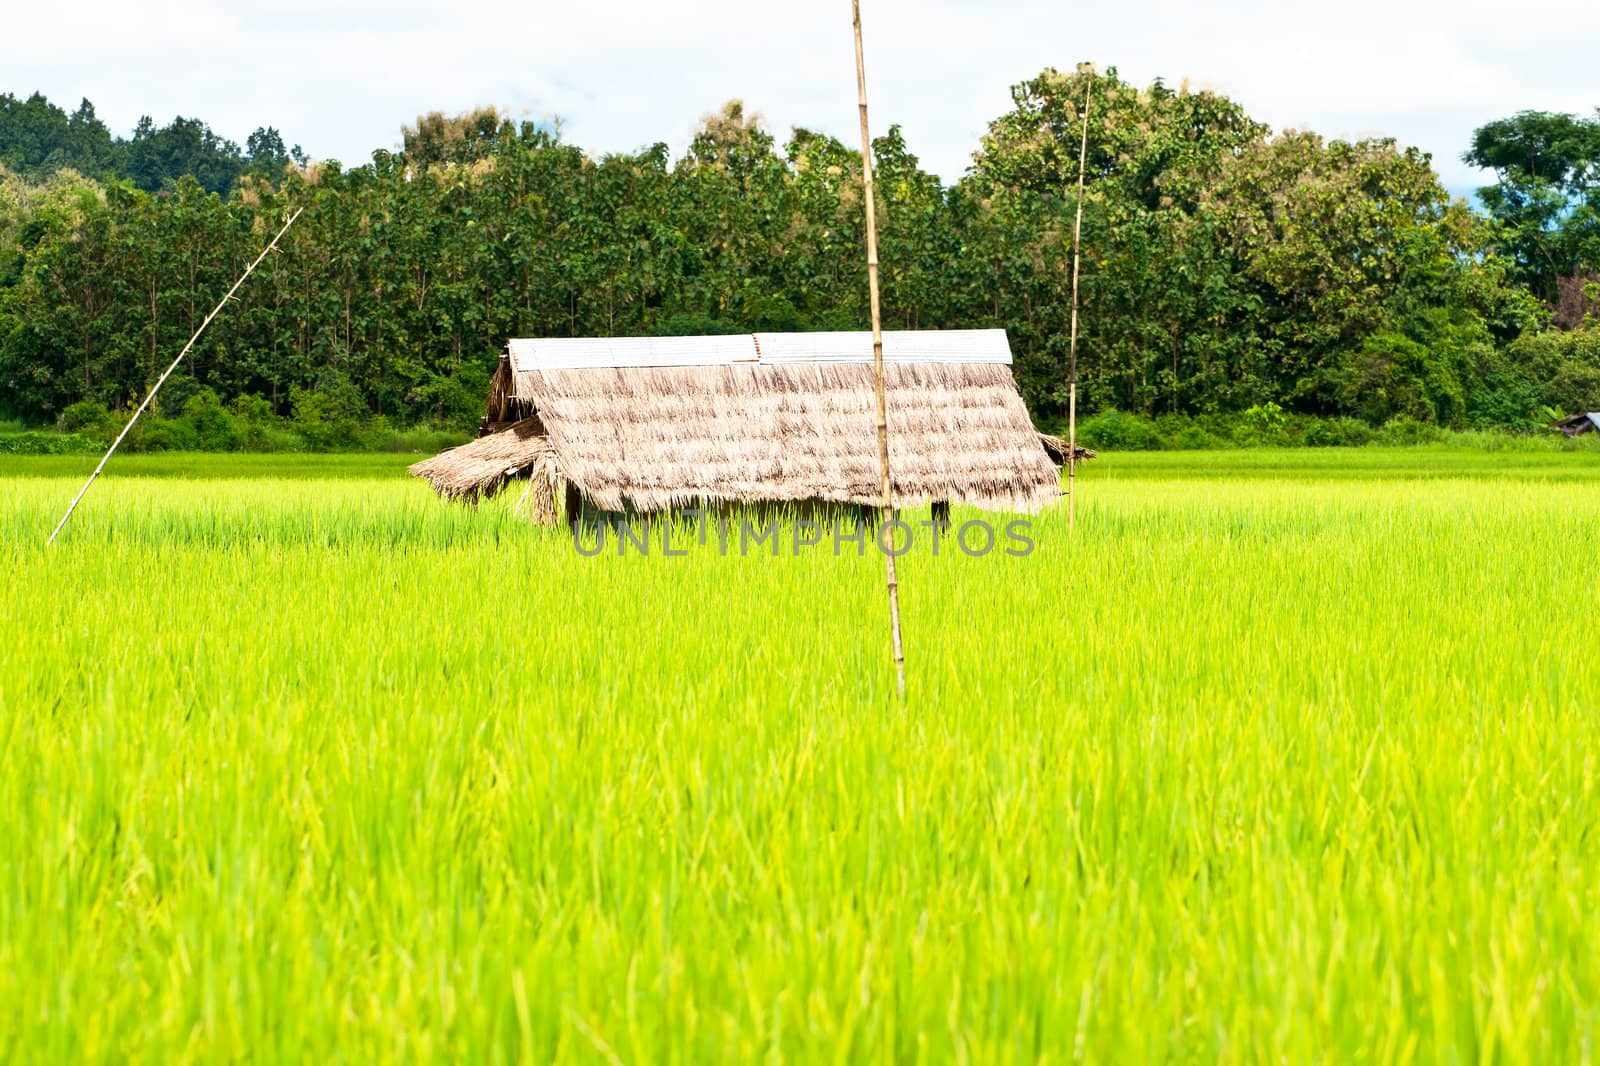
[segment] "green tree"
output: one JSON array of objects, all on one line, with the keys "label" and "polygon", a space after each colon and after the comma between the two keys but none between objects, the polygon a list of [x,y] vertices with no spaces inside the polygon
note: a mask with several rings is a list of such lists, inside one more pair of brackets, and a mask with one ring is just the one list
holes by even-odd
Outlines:
[{"label": "green tree", "polygon": [[1464,162],[1496,171],[1497,183],[1478,190],[1481,201],[1497,222],[1496,243],[1515,265],[1518,277],[1548,304],[1558,302],[1564,281],[1600,272],[1600,110],[1592,120],[1568,114],[1526,111],[1487,123],[1475,131],[1471,147],[1462,156]]},{"label": "green tree", "polygon": [[[272,127],[259,127],[241,151],[190,118],[113,143],[128,179],[0,172],[0,401],[8,416],[51,421],[77,401],[123,407],[141,391],[294,207],[302,219],[205,336],[168,387],[165,404],[202,413],[219,441],[225,410],[305,415],[321,444],[347,439],[363,417],[466,423],[506,337],[862,328],[867,320],[860,154],[832,137],[797,128],[781,151],[757,117],[733,100],[705,118],[681,158],[662,145],[595,158],[536,123],[511,124],[489,107],[457,116],[427,115],[363,166],[308,162]],[[1348,143],[1268,130],[1224,96],[1164,85],[1128,86],[1113,71],[1094,77],[1085,206],[1080,392],[1084,412],[1113,408],[1143,415],[1259,412],[1402,415],[1449,424],[1526,423],[1537,399],[1587,387],[1586,353],[1519,340],[1549,315],[1519,282],[1526,263],[1503,244],[1505,220],[1483,220],[1445,195],[1426,155],[1383,141]],[[1050,420],[1064,408],[1077,153],[1089,74],[1046,71],[1013,89],[1013,107],[990,124],[967,175],[948,188],[924,170],[897,125],[874,142],[885,317],[891,327],[1003,326],[1012,340],[1016,378],[1035,415]],[[1581,151],[1560,147],[1561,166],[1547,167],[1552,148],[1495,157],[1503,166],[1575,188],[1589,180]],[[56,146],[76,127],[41,99],[7,104]],[[92,109],[80,109],[76,128],[93,131]]]},{"label": "green tree", "polygon": [[99,120],[91,103],[85,98],[71,115],[36,92],[23,101],[9,93],[0,95],[0,164],[28,178],[41,179],[57,171],[69,169],[93,177],[107,176],[115,168],[116,148],[107,127]]},{"label": "green tree", "polygon": [[422,168],[451,163],[468,163],[495,155],[503,137],[511,136],[511,124],[502,119],[495,107],[484,107],[453,116],[436,111],[419,116],[414,126],[405,126],[402,130],[403,156],[413,167]]}]

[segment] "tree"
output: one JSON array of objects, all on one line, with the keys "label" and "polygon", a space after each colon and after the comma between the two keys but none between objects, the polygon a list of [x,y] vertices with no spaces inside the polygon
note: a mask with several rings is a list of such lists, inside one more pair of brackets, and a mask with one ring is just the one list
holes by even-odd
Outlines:
[{"label": "tree", "polygon": [[991,123],[974,158],[973,176],[987,186],[1030,190],[1045,196],[1062,197],[1076,182],[1086,83],[1093,79],[1094,91],[1087,153],[1088,181],[1115,183],[1121,196],[1151,211],[1165,207],[1188,209],[1227,155],[1264,137],[1268,127],[1251,119],[1238,104],[1210,91],[1190,91],[1186,85],[1175,90],[1158,80],[1142,90],[1121,81],[1114,67],[1096,75],[1085,68],[1068,75],[1051,68],[1012,88],[1013,109]]},{"label": "tree", "polygon": [[1481,201],[1498,223],[1496,243],[1515,265],[1518,276],[1546,303],[1557,304],[1564,281],[1600,269],[1600,110],[1592,120],[1568,114],[1525,111],[1479,126],[1462,161],[1496,171],[1497,183],[1478,190]]},{"label": "tree", "polygon": [[115,149],[109,131],[97,117],[93,105],[85,98],[71,116],[37,92],[23,101],[10,94],[0,94],[0,163],[27,178],[41,180],[57,170],[70,169],[87,176],[99,178],[111,172],[115,159]]},{"label": "tree", "polygon": [[717,112],[705,116],[686,154],[674,170],[674,210],[683,239],[685,308],[708,316],[748,322],[756,303],[773,295],[779,277],[783,240],[790,218],[790,174],[783,160],[775,153],[773,137],[761,126],[760,115],[746,113],[741,101],[731,99]]},{"label": "tree", "polygon": [[[195,119],[142,123],[128,142],[112,142],[123,179],[0,172],[0,400],[9,415],[48,421],[79,400],[115,406],[135,397],[294,205],[306,213],[205,337],[164,394],[176,408],[209,388],[221,403],[345,424],[365,416],[464,421],[507,336],[657,334],[863,328],[865,315],[861,155],[833,138],[799,127],[781,151],[758,117],[734,100],[706,116],[679,159],[663,145],[594,158],[544,126],[504,121],[493,109],[421,116],[398,152],[379,151],[362,167],[307,163],[273,126],[257,127],[241,150]],[[1515,342],[1547,315],[1517,282],[1524,267],[1502,244],[1505,222],[1483,220],[1445,195],[1426,155],[1385,141],[1330,142],[1308,133],[1272,134],[1225,96],[1164,85],[1128,86],[1112,71],[1096,77],[1085,201],[1080,397],[1083,408],[1183,417],[1268,409],[1475,424],[1527,420],[1534,399],[1590,381],[1589,349]],[[1022,396],[1042,421],[1064,412],[1076,156],[1086,75],[1045,71],[1013,89],[1013,107],[991,123],[967,175],[949,188],[924,171],[898,125],[874,142],[885,321],[904,328],[995,326],[1008,330]],[[0,103],[0,128],[33,131],[9,144],[46,169],[75,143],[103,144],[90,106],[69,117],[41,99]],[[1593,169],[1569,138],[1502,138],[1501,166],[1577,188]],[[1556,283],[1576,322],[1586,315],[1583,274]]]},{"label": "tree", "polygon": [[279,131],[273,127],[259,127],[246,139],[247,173],[258,178],[275,183],[280,181],[286,168],[291,165],[306,166],[308,159],[298,144],[288,149]]},{"label": "tree", "polygon": [[204,189],[227,194],[246,171],[277,182],[288,162],[304,166],[308,161],[298,145],[288,149],[274,127],[259,127],[248,139],[248,157],[236,144],[219,135],[199,119],[177,117],[167,126],[158,128],[148,116],[142,117],[129,139],[113,138],[87,98],[70,115],[37,92],[23,101],[9,94],[0,94],[0,164],[29,180],[42,181],[57,171],[66,170],[104,181],[130,177],[137,186],[150,192],[168,188],[185,175],[194,177]]},{"label": "tree", "polygon": [[490,106],[451,116],[435,111],[418,117],[416,125],[402,127],[402,154],[409,163],[418,168],[450,163],[468,163],[491,156],[496,152],[502,137],[512,134],[510,123],[502,120],[495,108]]}]

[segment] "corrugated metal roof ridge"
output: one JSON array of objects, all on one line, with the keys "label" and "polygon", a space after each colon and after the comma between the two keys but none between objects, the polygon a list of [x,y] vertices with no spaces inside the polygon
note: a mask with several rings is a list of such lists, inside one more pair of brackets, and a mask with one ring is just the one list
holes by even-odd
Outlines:
[{"label": "corrugated metal roof ridge", "polygon": [[[884,359],[895,362],[1012,363],[1007,335],[1002,328],[972,330],[884,330]],[[799,333],[759,333],[764,362],[868,362],[872,358],[871,336],[867,330]]]},{"label": "corrugated metal roof ridge", "polygon": [[[770,333],[669,337],[596,338],[518,338],[508,341],[507,349],[514,371],[600,367],[702,366],[744,363],[870,362],[872,357],[870,331],[821,331],[806,333]],[[954,330],[890,330],[884,332],[884,359],[891,362],[970,363],[1013,363],[1008,338],[1003,328]]]}]

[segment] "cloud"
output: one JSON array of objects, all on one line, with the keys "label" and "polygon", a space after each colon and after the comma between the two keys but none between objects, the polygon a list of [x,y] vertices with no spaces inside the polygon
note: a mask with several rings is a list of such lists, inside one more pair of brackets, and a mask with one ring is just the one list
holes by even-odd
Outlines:
[{"label": "cloud", "polygon": [[[398,142],[399,126],[427,110],[455,111],[490,102],[518,115],[562,118],[568,138],[594,152],[630,150],[661,139],[681,150],[700,116],[734,95],[764,115],[780,137],[795,123],[855,139],[855,94],[848,4],[698,0],[652,3],[467,0],[457,3],[294,0],[252,6],[160,0],[134,5],[93,0],[72,5],[33,5],[7,16],[11,31],[0,45],[1,89],[22,93],[38,89],[68,107],[87,95],[112,127],[126,132],[144,112],[163,122],[176,114],[197,115],[240,142],[258,125],[271,124],[315,155],[354,163]],[[1227,0],[1207,5],[1171,2],[1079,8],[1030,0],[1004,4],[957,0],[863,0],[874,128],[898,121],[926,165],[949,181],[961,176],[988,121],[1009,107],[1008,87],[1050,64],[1065,69],[1084,59],[1117,66],[1125,79],[1216,86],[1276,128],[1310,128],[1331,136],[1388,135],[1431,152],[1448,185],[1468,188],[1480,179],[1457,160],[1476,124],[1524,108],[1591,112],[1600,102],[1589,59],[1600,46],[1600,5],[1566,1],[1544,7],[1538,20],[1508,18],[1503,4],[1352,0],[1342,5]]]}]

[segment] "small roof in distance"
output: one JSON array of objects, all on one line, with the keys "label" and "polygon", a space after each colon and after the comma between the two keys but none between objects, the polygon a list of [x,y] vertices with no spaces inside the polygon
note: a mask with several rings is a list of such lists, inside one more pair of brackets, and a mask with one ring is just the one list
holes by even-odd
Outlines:
[{"label": "small roof in distance", "polygon": [[[799,333],[766,333],[677,337],[512,339],[507,343],[512,368],[515,372],[592,368],[706,366],[742,364],[870,363],[872,359],[871,334],[867,330]],[[974,329],[970,330],[890,330],[883,333],[885,362],[903,363],[993,363],[1011,365],[1012,356],[1004,329]]]}]

